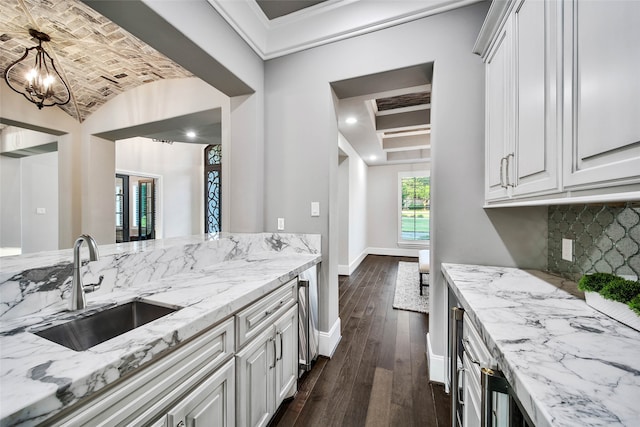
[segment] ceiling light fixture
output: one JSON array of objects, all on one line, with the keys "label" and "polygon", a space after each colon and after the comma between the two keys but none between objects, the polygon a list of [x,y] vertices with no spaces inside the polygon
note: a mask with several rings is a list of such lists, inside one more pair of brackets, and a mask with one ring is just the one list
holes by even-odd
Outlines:
[{"label": "ceiling light fixture", "polygon": [[159,142],[171,145],[175,142],[172,140],[164,139],[152,138],[152,141],[155,142]]},{"label": "ceiling light fixture", "polygon": [[190,138],[194,138],[196,137],[196,133],[193,131],[188,131],[186,134],[186,136]]},{"label": "ceiling light fixture", "polygon": [[50,106],[67,104],[71,98],[70,89],[56,68],[52,58],[42,46],[42,42],[50,42],[50,36],[34,29],[29,29],[29,34],[39,42],[38,46],[26,48],[23,56],[8,66],[5,72],[5,80],[11,89],[22,95],[31,102],[37,105],[39,109]]},{"label": "ceiling light fixture", "polygon": [[353,124],[357,123],[357,118],[353,117],[348,117],[347,119],[346,117],[345,123],[349,124]]}]

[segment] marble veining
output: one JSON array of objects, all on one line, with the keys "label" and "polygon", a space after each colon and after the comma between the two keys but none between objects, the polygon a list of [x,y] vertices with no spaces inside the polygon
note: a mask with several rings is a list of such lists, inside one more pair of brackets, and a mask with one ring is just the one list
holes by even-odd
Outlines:
[{"label": "marble veining", "polygon": [[465,314],[477,328],[484,342],[509,381],[528,414],[536,426],[638,426],[640,418],[640,333],[592,309],[582,300],[564,291],[566,279],[539,272],[529,272],[513,268],[450,264],[444,263],[442,270],[451,288],[465,310]]},{"label": "marble veining", "polygon": [[[70,282],[67,276],[71,251],[3,258],[0,276],[0,292],[3,310],[0,315],[0,425],[35,425],[140,367],[158,355],[211,326],[297,276],[301,272],[320,262],[320,235],[259,234],[221,234],[103,246],[99,247],[101,259],[83,266],[84,278],[89,284],[98,275],[105,275],[102,288],[98,291],[87,295],[88,308],[81,312],[68,312],[67,307]],[[180,307],[178,311],[81,352],[75,352],[31,333],[124,303],[139,299],[156,303]]]}]

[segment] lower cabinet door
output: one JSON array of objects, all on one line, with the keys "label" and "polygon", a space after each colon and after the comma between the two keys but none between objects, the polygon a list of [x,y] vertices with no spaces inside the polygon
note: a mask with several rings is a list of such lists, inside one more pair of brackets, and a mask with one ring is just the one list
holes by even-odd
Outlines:
[{"label": "lower cabinet door", "polygon": [[276,332],[276,349],[279,350],[276,357],[277,361],[275,373],[276,400],[275,405],[276,409],[284,399],[293,395],[296,390],[295,385],[297,382],[298,366],[299,358],[298,352],[299,348],[298,343],[298,310],[297,305],[286,312],[275,324]]},{"label": "lower cabinet door", "polygon": [[237,374],[236,379],[237,392],[236,397],[236,417],[237,425],[251,427],[266,426],[273,415],[275,410],[274,385],[274,372],[276,364],[276,341],[273,330],[271,327],[251,341],[249,345],[236,355]]},{"label": "lower cabinet door", "polygon": [[204,427],[208,426],[231,427],[235,426],[235,361],[232,359],[214,373],[168,412],[166,422],[166,427]]}]

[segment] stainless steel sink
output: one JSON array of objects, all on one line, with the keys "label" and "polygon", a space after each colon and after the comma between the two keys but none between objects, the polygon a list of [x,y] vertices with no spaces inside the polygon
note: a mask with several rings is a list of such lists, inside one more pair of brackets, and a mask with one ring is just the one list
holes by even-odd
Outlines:
[{"label": "stainless steel sink", "polygon": [[135,301],[117,306],[107,310],[99,312],[62,324],[51,327],[34,333],[39,336],[62,345],[76,351],[83,351],[92,347],[178,310],[178,308],[171,308],[141,301]]}]

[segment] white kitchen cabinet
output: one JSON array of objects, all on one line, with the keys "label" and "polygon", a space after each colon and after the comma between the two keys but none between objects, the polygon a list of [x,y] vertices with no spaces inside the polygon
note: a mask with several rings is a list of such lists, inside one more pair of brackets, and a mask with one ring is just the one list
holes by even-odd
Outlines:
[{"label": "white kitchen cabinet", "polygon": [[464,374],[462,384],[462,389],[461,393],[464,404],[462,409],[463,417],[463,427],[480,427],[481,423],[481,414],[480,410],[481,390],[480,385],[477,380],[480,376],[475,373],[475,368],[466,353],[463,358],[463,362]]},{"label": "white kitchen cabinet", "polygon": [[608,200],[634,200],[640,198],[640,81],[640,50],[636,47],[640,36],[640,1],[572,0],[513,0],[493,2],[473,51],[483,56],[486,66],[485,200],[487,206],[526,204],[570,203],[572,199],[582,202],[602,202]]},{"label": "white kitchen cabinet", "polygon": [[295,389],[298,376],[298,314],[297,305],[284,314],[275,325],[276,337],[276,348],[280,349],[276,357],[275,377],[276,399],[275,405],[276,409],[285,398],[291,397]]},{"label": "white kitchen cabinet", "polygon": [[565,188],[593,187],[640,182],[640,1],[564,1],[563,5],[564,27],[564,153]]},{"label": "white kitchen cabinet", "polygon": [[486,124],[485,197],[487,201],[510,199],[533,194],[557,191],[559,187],[557,168],[558,156],[556,140],[556,45],[555,2],[534,0],[519,0],[514,5],[513,10],[496,36],[486,57]]},{"label": "white kitchen cabinet", "polygon": [[235,340],[234,319],[230,318],[198,336],[131,376],[116,384],[102,393],[77,405],[70,411],[47,422],[52,425],[69,427],[82,425],[101,426],[124,425],[149,425],[152,421],[159,425],[165,425],[165,416],[167,410],[197,388],[199,384],[217,374],[225,362],[232,360],[235,349]]},{"label": "white kitchen cabinet", "polygon": [[559,190],[558,165],[557,124],[557,64],[556,53],[559,40],[557,33],[557,5],[556,1],[522,0],[517,3],[512,14],[510,28],[513,39],[513,66],[514,88],[513,101],[514,105],[513,154],[507,161],[509,165],[509,182],[512,187],[514,196],[519,196]]},{"label": "white kitchen cabinet", "polygon": [[284,398],[292,396],[297,386],[298,354],[298,331],[297,304],[291,307],[263,332],[247,344],[245,348],[236,354],[237,376],[236,418],[238,426],[266,426]]},{"label": "white kitchen cabinet", "polygon": [[505,169],[509,148],[509,131],[507,118],[510,101],[509,69],[510,65],[510,41],[506,29],[502,29],[497,37],[495,44],[486,61],[486,143],[485,147],[486,165],[485,171],[486,177],[486,192],[485,196],[487,200],[503,199],[507,197],[508,184]]},{"label": "white kitchen cabinet", "polygon": [[263,426],[267,424],[274,412],[274,395],[275,391],[273,370],[275,366],[275,338],[273,332],[270,328],[251,341],[249,345],[236,355],[237,367],[237,396],[236,401],[237,405],[236,418],[239,426]]},{"label": "white kitchen cabinet", "polygon": [[185,397],[166,414],[166,427],[207,427],[211,426],[222,427],[235,427],[235,368],[233,358]]}]

